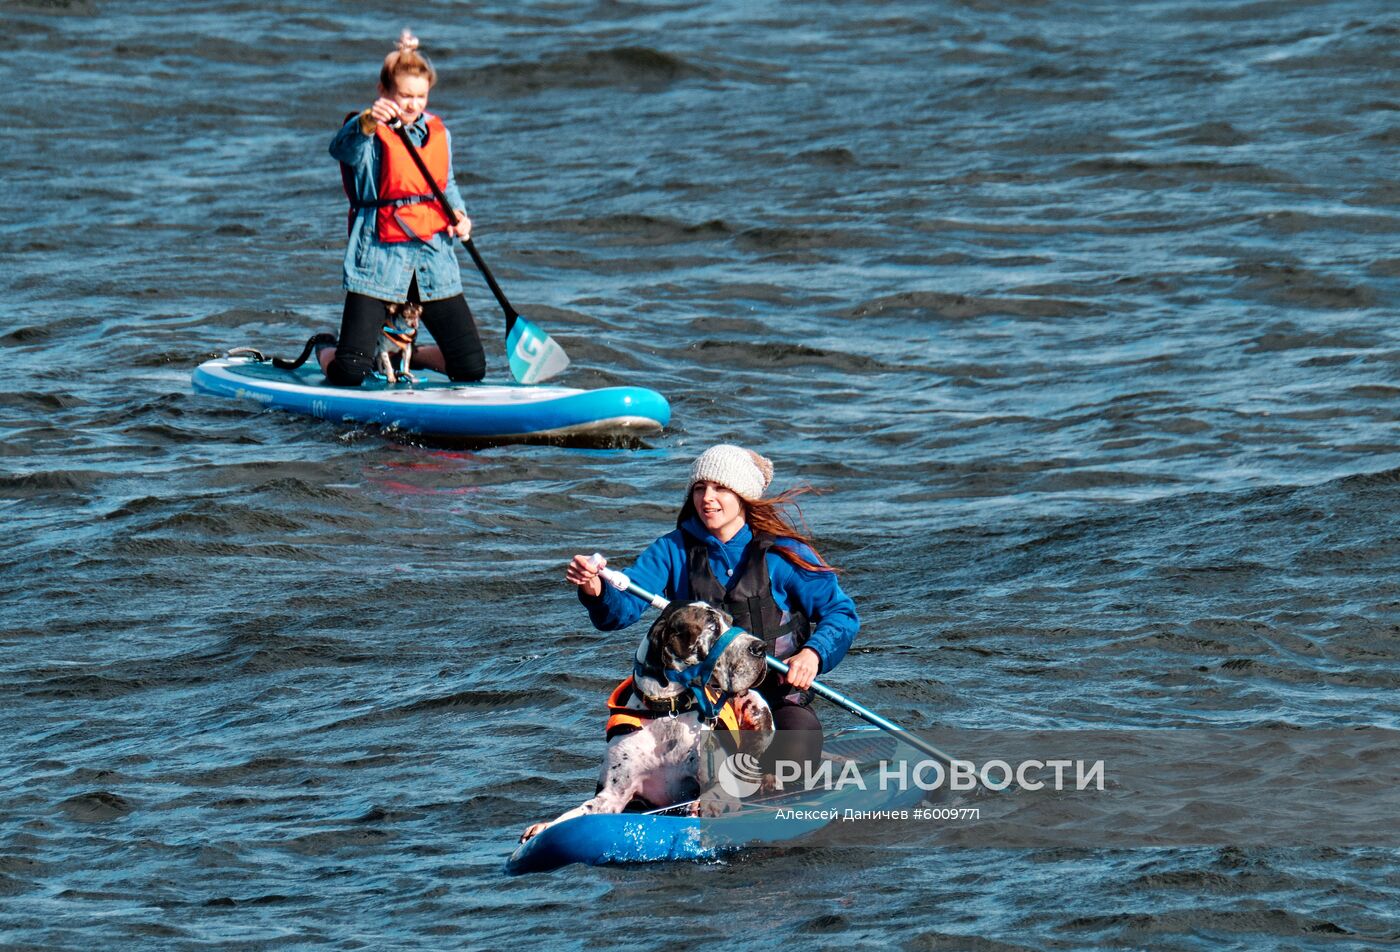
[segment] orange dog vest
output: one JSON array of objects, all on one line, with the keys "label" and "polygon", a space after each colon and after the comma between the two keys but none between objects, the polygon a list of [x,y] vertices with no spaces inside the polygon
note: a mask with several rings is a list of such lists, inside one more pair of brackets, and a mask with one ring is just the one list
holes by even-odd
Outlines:
[{"label": "orange dog vest", "polygon": [[[609,737],[619,728],[641,729],[648,720],[669,716],[668,711],[642,707],[638,708],[628,706],[629,699],[635,695],[634,680],[630,675],[613,691],[608,700],[608,709],[610,713],[605,726],[605,737]],[[732,700],[725,703],[721,709],[716,727],[722,727],[730,731],[736,739],[741,728],[739,716]],[[716,701],[720,695],[707,688],[707,694]]]}]

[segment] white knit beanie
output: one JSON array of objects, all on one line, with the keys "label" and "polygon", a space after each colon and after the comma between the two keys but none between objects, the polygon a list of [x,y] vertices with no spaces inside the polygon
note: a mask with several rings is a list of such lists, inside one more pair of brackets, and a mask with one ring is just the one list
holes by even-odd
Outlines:
[{"label": "white knit beanie", "polygon": [[710,481],[729,488],[742,498],[749,501],[761,499],[764,491],[772,480],[773,466],[769,460],[755,452],[733,445],[721,444],[709,448],[694,461],[691,471],[690,484],[692,488],[698,481]]}]

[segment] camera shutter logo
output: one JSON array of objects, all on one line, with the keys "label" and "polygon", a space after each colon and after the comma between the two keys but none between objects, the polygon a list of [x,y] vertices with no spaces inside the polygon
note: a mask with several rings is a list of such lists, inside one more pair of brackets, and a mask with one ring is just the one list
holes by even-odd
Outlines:
[{"label": "camera shutter logo", "polygon": [[740,752],[727,757],[719,766],[716,772],[719,785],[727,793],[737,798],[742,799],[750,796],[757,792],[761,786],[762,772],[757,759],[748,753]]}]

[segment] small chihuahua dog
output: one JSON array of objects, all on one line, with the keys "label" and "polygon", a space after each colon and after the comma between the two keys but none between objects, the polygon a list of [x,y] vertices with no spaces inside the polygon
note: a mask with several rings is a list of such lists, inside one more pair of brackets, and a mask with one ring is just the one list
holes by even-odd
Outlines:
[{"label": "small chihuahua dog", "polygon": [[[392,385],[401,377],[411,383],[417,380],[409,371],[414,343],[418,332],[422,309],[421,304],[413,302],[403,303],[386,303],[386,320],[380,336],[374,357],[374,365]],[[396,354],[398,358],[397,374],[394,366]]]}]

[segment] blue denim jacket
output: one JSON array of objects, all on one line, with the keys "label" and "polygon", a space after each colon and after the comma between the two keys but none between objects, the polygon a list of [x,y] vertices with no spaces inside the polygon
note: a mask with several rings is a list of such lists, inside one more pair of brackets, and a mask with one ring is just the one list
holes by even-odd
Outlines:
[{"label": "blue denim jacket", "polygon": [[[353,216],[343,268],[343,289],[381,300],[404,302],[412,279],[417,276],[420,300],[427,301],[449,298],[462,293],[460,268],[455,251],[457,240],[450,232],[440,232],[427,242],[413,240],[405,242],[385,243],[378,239],[376,227],[376,208],[360,208]],[[352,170],[354,194],[359,202],[376,200],[382,149],[376,136],[366,136],[360,130],[357,115],[351,117],[334,136],[329,149],[331,155]],[[466,207],[454,181],[449,157],[448,181],[444,191],[454,209]],[[426,121],[421,117],[407,130],[415,145],[422,145],[427,133]]]}]

